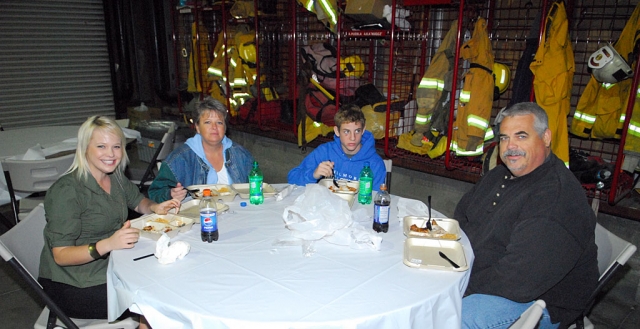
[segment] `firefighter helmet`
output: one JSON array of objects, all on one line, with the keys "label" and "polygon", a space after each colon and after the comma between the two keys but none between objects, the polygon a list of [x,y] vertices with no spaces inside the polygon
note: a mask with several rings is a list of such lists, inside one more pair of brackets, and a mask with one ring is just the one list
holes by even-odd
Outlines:
[{"label": "firefighter helmet", "polygon": [[629,78],[633,76],[633,72],[625,60],[618,53],[613,46],[609,44],[602,47],[591,55],[588,61],[588,67],[591,68],[593,76],[597,81],[605,83],[616,83]]},{"label": "firefighter helmet", "polygon": [[238,52],[243,61],[247,63],[256,63],[256,53],[255,42],[252,41],[250,42],[243,43],[238,46]]},{"label": "firefighter helmet", "polygon": [[505,92],[509,86],[511,74],[510,70],[508,66],[502,63],[494,62],[493,67],[493,72],[495,79],[495,85],[499,92],[500,95]]},{"label": "firefighter helmet", "polygon": [[340,64],[340,68],[342,73],[346,76],[350,76],[358,78],[364,74],[365,67],[363,62],[359,55],[352,55],[341,59]]}]

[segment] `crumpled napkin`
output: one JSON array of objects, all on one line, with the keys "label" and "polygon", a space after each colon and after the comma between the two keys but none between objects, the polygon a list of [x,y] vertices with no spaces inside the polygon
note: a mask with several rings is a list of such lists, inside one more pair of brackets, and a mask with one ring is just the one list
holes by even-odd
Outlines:
[{"label": "crumpled napkin", "polygon": [[[398,221],[403,221],[404,217],[409,216],[428,216],[428,208],[426,204],[421,201],[413,199],[404,198],[400,197],[397,203],[397,207],[398,211],[397,214]],[[432,218],[443,217],[447,217],[439,212],[432,209],[431,214]]]},{"label": "crumpled napkin", "polygon": [[186,242],[182,241],[176,241],[170,244],[170,240],[169,236],[163,233],[156,243],[156,250],[154,254],[156,258],[158,258],[159,263],[164,264],[169,264],[174,262],[179,259],[181,259],[189,253],[190,249],[190,244]]},{"label": "crumpled napkin", "polygon": [[284,188],[279,192],[275,194],[276,201],[282,201],[288,194],[292,192],[295,187],[295,185],[288,185],[288,186]]}]

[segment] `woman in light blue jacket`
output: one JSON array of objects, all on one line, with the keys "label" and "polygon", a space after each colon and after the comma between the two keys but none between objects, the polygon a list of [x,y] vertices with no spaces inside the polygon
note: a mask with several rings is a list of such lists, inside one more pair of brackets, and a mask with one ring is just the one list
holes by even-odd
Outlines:
[{"label": "woman in light blue jacket", "polygon": [[163,162],[157,176],[152,183],[149,189],[149,198],[157,202],[172,199],[183,200],[188,192],[183,187],[200,184],[224,184],[247,183],[254,158],[245,148],[225,136],[226,130],[227,108],[218,101],[210,97],[206,97],[196,105],[196,135],[188,139],[185,144],[174,150]]}]

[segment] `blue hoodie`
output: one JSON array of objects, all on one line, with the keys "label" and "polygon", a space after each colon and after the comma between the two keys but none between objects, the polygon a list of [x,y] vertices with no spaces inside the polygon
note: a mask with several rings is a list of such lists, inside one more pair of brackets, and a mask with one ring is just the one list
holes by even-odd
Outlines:
[{"label": "blue hoodie", "polygon": [[336,179],[359,180],[360,172],[367,160],[370,164],[374,177],[373,184],[373,190],[378,191],[381,184],[385,182],[386,172],[384,163],[381,157],[376,153],[374,137],[371,132],[365,131],[362,137],[360,150],[350,158],[343,151],[340,142],[339,136],[334,136],[334,140],[320,145],[305,158],[298,167],[292,169],[288,174],[288,183],[303,186],[310,183],[317,183],[317,180],[312,176],[315,170],[322,161],[333,161]]}]

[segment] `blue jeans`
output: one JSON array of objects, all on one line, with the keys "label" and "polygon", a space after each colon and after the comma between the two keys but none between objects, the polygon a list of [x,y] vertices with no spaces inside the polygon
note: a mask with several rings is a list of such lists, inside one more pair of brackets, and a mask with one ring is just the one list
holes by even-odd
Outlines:
[{"label": "blue jeans", "polygon": [[[517,321],[520,315],[530,306],[534,303],[534,301],[526,303],[518,303],[502,297],[490,295],[478,294],[473,294],[462,299],[462,328],[489,329],[508,328],[513,322]],[[560,323],[552,324],[552,323],[547,309],[544,309],[538,329],[556,329]]]}]

